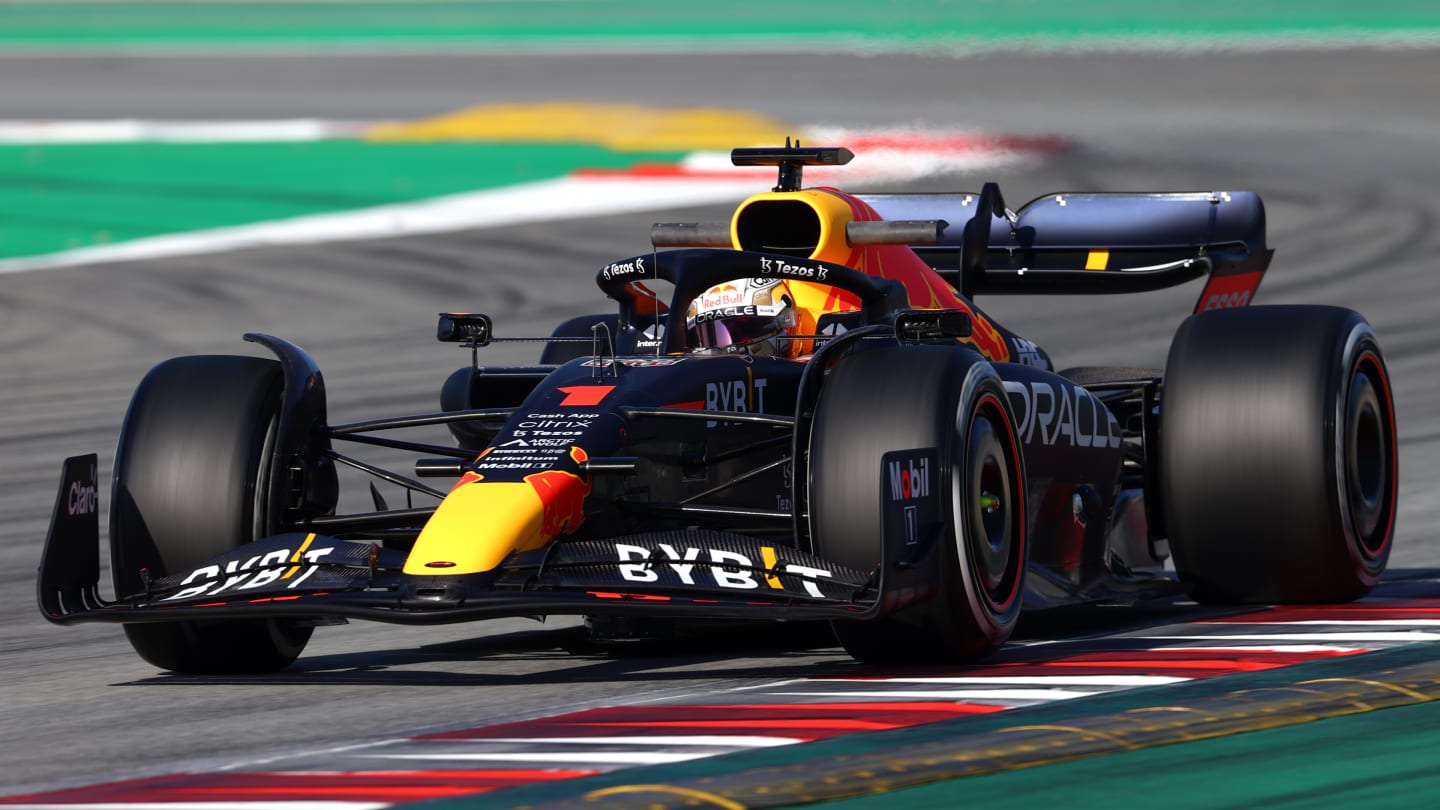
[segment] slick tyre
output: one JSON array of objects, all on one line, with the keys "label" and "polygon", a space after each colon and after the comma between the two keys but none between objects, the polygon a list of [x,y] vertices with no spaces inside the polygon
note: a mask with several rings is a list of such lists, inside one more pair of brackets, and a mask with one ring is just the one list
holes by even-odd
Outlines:
[{"label": "slick tyre", "polygon": [[[831,372],[820,394],[810,446],[810,505],[813,541],[820,557],[863,571],[878,570],[885,556],[891,557],[882,575],[884,598],[911,602],[875,621],[835,621],[836,636],[852,656],[864,662],[890,664],[968,661],[978,659],[1004,644],[1013,630],[1021,606],[1027,558],[1024,462],[1002,381],[990,365],[970,350],[943,346],[907,346],[868,350],[844,360]],[[940,499],[939,521],[921,558],[906,562],[929,569],[918,588],[894,587],[903,575],[897,559],[916,552],[901,539],[883,551],[886,489],[882,460],[890,452],[934,447],[938,463],[932,480]]]},{"label": "slick tyre", "polygon": [[1170,349],[1162,392],[1160,470],[1165,524],[1178,573],[1198,601],[1223,604],[1340,602],[1358,598],[1373,586],[1387,565],[1395,526],[1398,461],[1393,398],[1385,363],[1376,337],[1362,316],[1348,309],[1313,306],[1271,306],[1207,312],[1190,317],[1179,328]]},{"label": "slick tyre", "polygon": [[[139,385],[125,417],[115,463],[110,533],[115,587],[121,597],[143,592],[142,568],[153,578],[182,571],[270,532],[270,455],[277,431],[282,382],[277,361],[237,356],[193,356],[171,359],[153,368]],[[283,670],[301,653],[313,630],[288,620],[257,619],[223,621],[125,624],[124,629],[137,654],[156,667],[184,673],[257,673]]]},{"label": "slick tyre", "polygon": [[593,314],[572,318],[559,324],[552,333],[551,337],[581,339],[547,342],[541,354],[540,363],[560,365],[577,358],[591,356],[595,351],[593,327],[602,323],[608,330],[611,347],[602,347],[604,354],[613,354],[614,342],[619,339],[618,320],[614,314]]}]

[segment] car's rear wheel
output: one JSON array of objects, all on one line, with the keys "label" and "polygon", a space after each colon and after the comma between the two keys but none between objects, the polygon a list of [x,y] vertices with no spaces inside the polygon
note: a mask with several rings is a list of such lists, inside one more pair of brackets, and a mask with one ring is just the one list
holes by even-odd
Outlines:
[{"label": "car's rear wheel", "polygon": [[[113,573],[117,594],[125,596],[143,592],[142,568],[153,578],[182,571],[270,532],[271,453],[277,432],[282,381],[277,361],[237,356],[192,356],[172,359],[153,368],[138,386],[125,418],[115,462],[111,522]],[[289,620],[256,619],[203,622],[134,623],[123,626],[132,646],[143,659],[160,668],[187,673],[243,673],[276,671],[290,665],[303,649],[313,630]]]},{"label": "car's rear wheel", "polygon": [[1206,312],[1185,320],[1170,348],[1161,406],[1161,474],[1165,521],[1177,570],[1197,600],[1214,603],[1335,602],[1358,598],[1373,586],[1387,565],[1394,531],[1398,467],[1394,406],[1386,367],[1376,338],[1361,314],[1346,309],[1314,306],[1273,306]]},{"label": "car's rear wheel", "polygon": [[[547,342],[539,359],[542,364],[563,364],[574,359],[594,355],[598,347],[601,354],[613,354],[620,334],[617,315],[601,313],[574,317],[559,324],[553,331],[551,337],[568,339]],[[597,347],[594,329],[597,325],[603,325]],[[609,344],[604,343],[608,337]]]},{"label": "car's rear wheel", "polygon": [[[940,502],[931,552],[908,562],[935,566],[927,580],[938,588],[894,612],[873,621],[835,621],[836,635],[852,657],[872,663],[918,663],[974,660],[1003,645],[1013,630],[1023,598],[1027,541],[1023,459],[1004,386],[991,366],[969,351],[940,346],[879,348],[845,359],[831,373],[820,395],[810,447],[810,507],[815,549],[821,557],[860,570],[875,570],[887,555],[893,568],[882,573],[886,581],[898,575],[899,559],[925,552],[919,545],[909,547],[892,525],[888,555],[882,550],[887,518],[885,500],[893,494],[884,467],[895,451],[932,450],[936,466],[930,477]],[[885,598],[907,598],[899,590],[887,587]]]}]

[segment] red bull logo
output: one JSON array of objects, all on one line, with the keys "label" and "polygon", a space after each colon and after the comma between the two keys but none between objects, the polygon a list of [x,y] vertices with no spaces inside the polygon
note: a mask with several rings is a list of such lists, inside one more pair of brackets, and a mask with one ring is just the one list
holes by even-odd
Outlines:
[{"label": "red bull logo", "polygon": [[[585,523],[585,499],[590,495],[590,481],[563,470],[547,470],[542,473],[529,473],[525,480],[539,494],[541,507],[540,535],[546,542],[566,533],[580,528],[580,523]],[[571,447],[569,456],[577,464],[583,464],[590,457],[581,447]]]},{"label": "red bull logo", "polygon": [[[541,535],[545,542],[564,533],[575,531],[585,520],[584,504],[591,490],[590,483],[576,474],[558,470],[548,470],[526,476],[524,480],[532,486],[540,498],[542,505]],[[580,447],[571,447],[570,455],[577,465],[588,459],[588,454]]]},{"label": "red bull logo", "polygon": [[738,293],[725,293],[713,295],[707,294],[701,298],[700,306],[702,310],[731,306],[737,306],[744,303],[744,296]]},{"label": "red bull logo", "polygon": [[731,306],[735,306],[745,303],[745,296],[742,290],[736,285],[732,283],[726,283],[712,287],[704,292],[699,301],[699,308],[703,310]]},{"label": "red bull logo", "polygon": [[541,537],[549,539],[577,529],[584,521],[584,502],[590,491],[590,485],[575,474],[562,471],[550,470],[525,476],[525,481],[531,485],[539,496],[542,504]]}]

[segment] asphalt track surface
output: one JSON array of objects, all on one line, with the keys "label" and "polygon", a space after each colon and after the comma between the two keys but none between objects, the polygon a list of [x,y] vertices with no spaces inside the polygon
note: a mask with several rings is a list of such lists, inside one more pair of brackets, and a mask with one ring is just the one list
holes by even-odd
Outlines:
[{"label": "asphalt track surface", "polygon": [[[602,263],[643,249],[651,214],[414,238],[252,251],[135,264],[82,267],[4,277],[0,291],[0,666],[5,678],[0,727],[0,789],[3,793],[261,762],[408,733],[475,725],[845,669],[848,660],[821,637],[798,632],[770,640],[722,635],[668,657],[612,656],[585,646],[573,620],[516,620],[430,629],[364,625],[321,629],[297,667],[281,676],[236,681],[162,675],[135,657],[115,627],[55,628],[40,619],[33,603],[33,578],[61,457],[94,450],[107,477],[118,426],[132,388],[149,366],[176,353],[251,352],[238,336],[249,329],[282,335],[309,349],[326,373],[333,421],[434,408],[440,380],[466,359],[462,351],[433,342],[434,314],[446,308],[494,312],[503,334],[540,335],[563,317],[602,308],[591,278]],[[965,58],[822,55],[563,55],[228,58],[7,58],[0,73],[0,107],[11,118],[407,117],[497,101],[570,99],[747,108],[804,123],[909,124],[1067,136],[1076,146],[1058,159],[997,175],[1011,204],[1051,190],[1255,189],[1267,200],[1275,259],[1257,302],[1344,304],[1366,313],[1383,341],[1399,405],[1402,490],[1394,574],[1439,567],[1440,363],[1437,352],[1440,155],[1440,50],[1249,53],[988,55]],[[1141,297],[981,300],[988,311],[1050,348],[1060,364],[1162,363],[1171,334],[1198,292],[1191,287]],[[528,362],[532,346],[487,349],[486,363]],[[922,189],[974,189],[989,176],[940,179]],[[663,215],[715,219],[726,212],[717,208]],[[1059,621],[1032,632],[1079,632]],[[1136,615],[1160,621],[1183,607]]]}]

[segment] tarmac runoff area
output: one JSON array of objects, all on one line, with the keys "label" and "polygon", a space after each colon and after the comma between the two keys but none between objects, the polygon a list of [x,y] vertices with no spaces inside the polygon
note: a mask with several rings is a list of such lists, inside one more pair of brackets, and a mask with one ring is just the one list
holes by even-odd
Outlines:
[{"label": "tarmac runoff area", "polygon": [[665,765],[430,803],[431,810],[603,808],[675,808],[786,808],[822,804],[830,808],[952,808],[962,800],[965,807],[1041,807],[1053,802],[1069,808],[1140,806],[1163,796],[1166,809],[1234,807],[1414,808],[1418,797],[1440,795],[1440,777],[1432,756],[1440,740],[1440,646],[1430,643],[1270,670],[1142,689],[897,730],[851,735],[835,740],[708,759],[699,764]]}]

